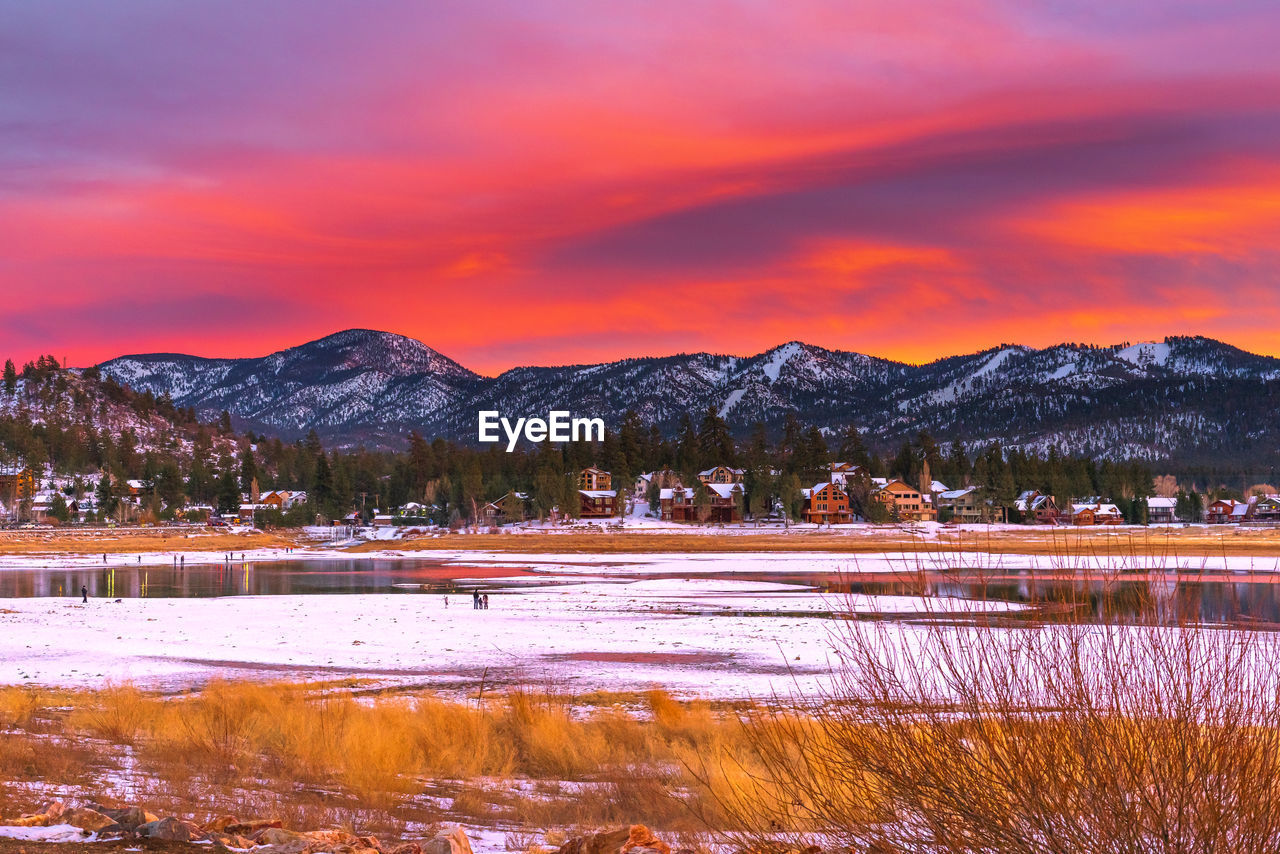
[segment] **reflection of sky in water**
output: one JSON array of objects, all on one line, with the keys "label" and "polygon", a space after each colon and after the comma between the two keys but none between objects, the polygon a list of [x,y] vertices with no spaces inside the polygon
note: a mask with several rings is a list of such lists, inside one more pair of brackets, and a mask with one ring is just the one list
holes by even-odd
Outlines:
[{"label": "reflection of sky in water", "polygon": [[[44,568],[0,572],[0,598],[78,596],[82,584],[92,597],[215,597],[241,595],[290,595],[440,592],[470,593],[479,575],[493,575],[490,585],[505,586],[521,569],[448,565],[437,560],[307,561],[189,565],[185,567]],[[1116,581],[1068,581],[1007,572],[985,583],[953,577],[929,579],[923,590],[917,576],[899,580],[839,578],[830,574],[743,572],[733,574],[734,581],[762,580],[792,583],[827,593],[858,593],[870,595],[925,595],[1018,602],[1073,602],[1102,617],[1104,610],[1124,617],[1142,613],[1169,616],[1175,613],[1216,621],[1241,617],[1280,624],[1280,584],[1270,576],[1224,580],[1185,580],[1175,585],[1170,576]],[[543,573],[523,579],[522,586],[583,581],[582,575]],[[613,580],[647,576],[642,570],[633,575],[620,573]]]}]

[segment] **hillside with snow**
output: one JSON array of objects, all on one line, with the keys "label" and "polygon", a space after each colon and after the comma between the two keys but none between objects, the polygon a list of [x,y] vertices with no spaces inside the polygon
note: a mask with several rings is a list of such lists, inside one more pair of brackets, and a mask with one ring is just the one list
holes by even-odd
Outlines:
[{"label": "hillside with snow", "polygon": [[409,430],[473,441],[478,409],[532,417],[559,408],[617,423],[629,409],[671,435],[687,413],[697,421],[710,406],[742,436],[758,421],[777,429],[790,413],[835,435],[852,423],[867,431],[870,444],[889,447],[925,428],[943,440],[1048,448],[1109,458],[1167,459],[1209,454],[1252,455],[1275,452],[1280,401],[1280,359],[1252,354],[1208,338],[1178,338],[1105,347],[1064,344],[1042,349],[1011,345],[915,365],[793,341],[749,357],[696,353],[585,365],[516,368],[492,378],[481,377],[417,341],[393,334],[353,329],[256,359],[208,359],[166,354],[122,357],[102,364],[103,372],[130,386],[165,395],[207,417],[228,409],[241,426],[294,438],[313,428],[332,443],[398,447]]}]

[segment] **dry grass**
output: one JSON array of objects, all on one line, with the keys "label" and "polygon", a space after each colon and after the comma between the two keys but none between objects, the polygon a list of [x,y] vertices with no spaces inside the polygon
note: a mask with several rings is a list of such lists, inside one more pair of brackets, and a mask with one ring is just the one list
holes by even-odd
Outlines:
[{"label": "dry grass", "polygon": [[278,548],[297,545],[291,536],[258,532],[241,534],[215,533],[200,529],[158,527],[154,528],[128,528],[116,530],[40,530],[0,532],[0,555],[59,554],[113,554],[167,551],[245,551],[253,549]]},{"label": "dry grass", "polygon": [[[0,774],[10,780],[85,785],[91,797],[94,776],[114,778],[155,808],[202,820],[210,812],[278,813],[310,826],[345,822],[391,833],[406,823],[444,819],[507,820],[531,826],[559,827],[645,820],[673,827],[695,827],[685,802],[671,795],[677,790],[699,797],[681,764],[688,753],[735,750],[743,735],[736,715],[703,703],[683,703],[656,691],[625,712],[618,703],[638,698],[595,696],[596,706],[572,698],[521,688],[481,701],[448,701],[430,695],[356,694],[325,685],[213,683],[197,693],[166,696],[124,686],[57,696],[14,689],[0,691],[0,712],[12,728],[0,745]],[[452,803],[443,811],[421,796],[428,793]],[[32,806],[16,801],[21,785],[7,799],[21,810]]]},{"label": "dry grass", "polygon": [[[533,531],[519,533],[459,535],[405,539],[394,544],[397,551],[473,550],[531,554],[546,553],[620,554],[625,553],[825,552],[858,554],[886,552],[928,553],[1023,554],[1064,557],[1150,555],[1176,554],[1183,557],[1257,556],[1274,558],[1280,551],[1280,529],[1224,526],[1175,528],[1056,528],[1029,526],[1012,530],[941,530],[936,536],[924,537],[898,527],[867,528],[863,526],[817,530],[795,530],[785,533],[750,530],[729,534],[691,526],[688,532],[644,531],[598,533]],[[387,549],[387,543],[369,542],[348,549],[352,554]]]}]

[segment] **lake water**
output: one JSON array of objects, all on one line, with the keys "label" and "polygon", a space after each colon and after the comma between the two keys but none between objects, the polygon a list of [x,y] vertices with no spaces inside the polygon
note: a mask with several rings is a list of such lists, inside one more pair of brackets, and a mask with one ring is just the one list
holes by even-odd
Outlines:
[{"label": "lake water", "polygon": [[[584,576],[531,567],[458,565],[431,559],[343,560],[300,560],[252,563],[194,564],[184,567],[47,568],[0,571],[0,598],[77,597],[83,584],[94,598],[221,597],[243,595],[308,595],[370,593],[409,595],[428,593],[468,594],[475,587],[506,587],[515,576],[524,588],[579,582]],[[1177,614],[1213,622],[1245,622],[1260,628],[1280,627],[1280,576],[1272,574],[1193,573],[1175,577],[1164,573],[1137,573],[1110,579],[1006,570],[994,574],[932,573],[922,577],[884,574],[846,575],[819,573],[751,571],[727,576],[690,572],[680,577],[768,581],[795,585],[797,595],[811,596],[815,589],[828,594],[917,595],[996,600],[1027,604],[1070,603],[1096,614],[1133,618]],[[611,567],[608,580],[619,583],[655,577],[639,568]]]}]

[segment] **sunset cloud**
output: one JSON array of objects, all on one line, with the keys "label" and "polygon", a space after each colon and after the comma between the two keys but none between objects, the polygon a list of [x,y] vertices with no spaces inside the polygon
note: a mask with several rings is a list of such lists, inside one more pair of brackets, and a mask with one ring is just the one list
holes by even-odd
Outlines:
[{"label": "sunset cloud", "polygon": [[474,369],[492,373],[517,364],[589,361],[690,349],[748,353],[791,339],[917,361],[992,345],[1206,333],[1261,352],[1280,353],[1276,239],[1280,224],[1280,15],[1272,3],[1058,4],[979,0],[759,3],[378,3],[288,0],[235,7],[128,0],[61,13],[50,5],[0,0],[0,274],[7,348],[16,359],[51,350],[84,365],[127,352],[175,350],[212,355],[255,355],[356,324],[414,335]]}]

